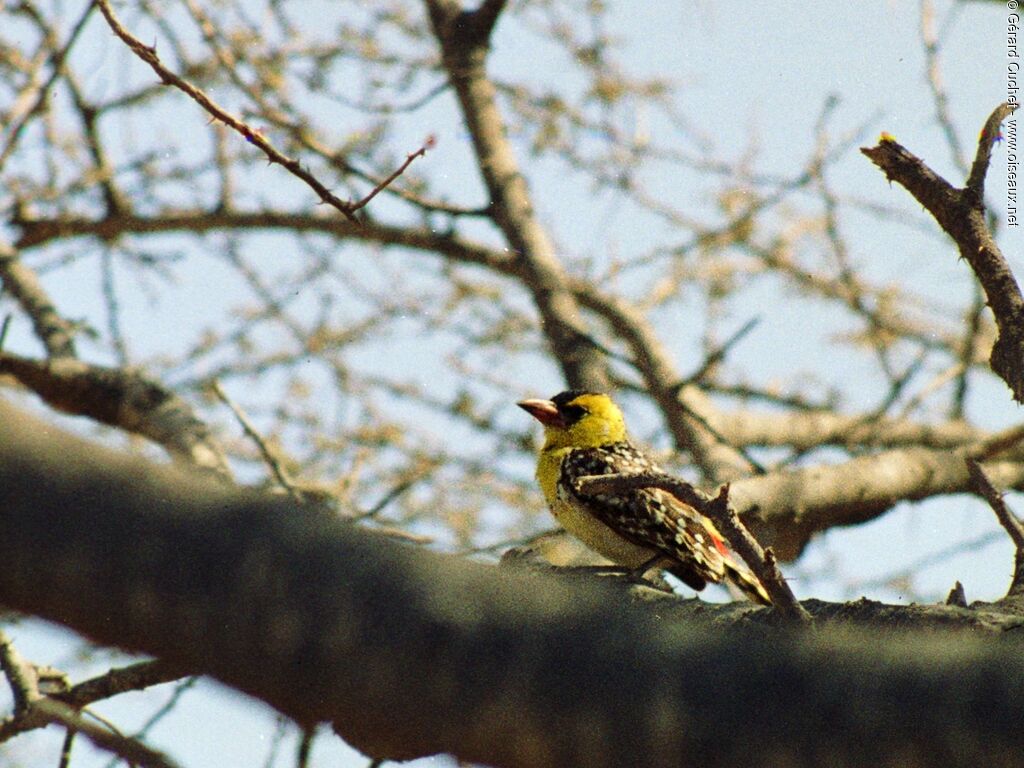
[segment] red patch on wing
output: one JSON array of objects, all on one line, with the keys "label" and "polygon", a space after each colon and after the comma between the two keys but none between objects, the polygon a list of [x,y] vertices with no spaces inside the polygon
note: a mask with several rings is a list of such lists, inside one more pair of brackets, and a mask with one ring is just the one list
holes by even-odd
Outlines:
[{"label": "red patch on wing", "polygon": [[723,539],[713,535],[711,537],[714,544],[721,555],[726,558],[730,558],[731,554]]}]

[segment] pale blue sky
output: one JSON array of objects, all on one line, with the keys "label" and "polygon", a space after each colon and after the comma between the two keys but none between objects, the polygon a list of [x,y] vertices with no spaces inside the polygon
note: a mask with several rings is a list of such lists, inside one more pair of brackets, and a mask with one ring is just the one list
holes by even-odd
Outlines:
[{"label": "pale blue sky", "polygon": [[[954,182],[959,180],[934,117],[934,104],[925,82],[918,4],[898,1],[733,3],[651,1],[614,3],[614,32],[628,43],[623,58],[627,69],[670,78],[681,85],[677,105],[719,159],[735,159],[757,145],[757,172],[794,176],[813,148],[815,123],[829,94],[840,99],[828,125],[836,138],[868,124],[867,145],[884,129]],[[869,580],[944,547],[950,541],[997,529],[991,513],[976,501],[955,497],[925,511],[910,508],[854,530],[832,532],[812,545],[798,572],[851,569],[812,584],[796,581],[797,592],[832,599],[844,599],[843,580]],[[947,14],[953,3],[939,2],[937,17],[946,28],[941,62],[955,126],[969,156],[984,119],[1005,96],[1005,7],[998,3],[964,3],[951,23]],[[185,705],[156,729],[149,743],[168,750],[184,767],[263,765],[274,725],[267,710],[206,683],[185,696]],[[554,174],[543,164],[527,170],[539,214],[566,255],[596,259],[642,251],[665,232],[651,233],[570,174]],[[947,240],[900,223],[884,223],[855,215],[843,220],[856,259],[875,279],[907,281],[940,301],[969,295],[972,277]],[[826,366],[843,376],[858,377],[860,363],[815,347],[804,310],[764,288],[759,328],[739,347],[745,369],[782,375],[797,367]],[[154,307],[143,294],[124,299],[132,349],[143,358],[171,352],[204,321],[202,308],[223,300],[221,267],[211,263],[180,286],[173,299]],[[420,164],[461,202],[481,202],[480,188],[463,128],[454,121],[450,95],[400,119],[399,153],[434,132],[440,145]],[[960,578],[970,600],[999,597],[1008,582],[1012,558],[1009,542],[1000,541],[925,569],[914,582],[922,593],[940,595]],[[554,78],[568,69],[558,54],[515,23],[503,22],[497,32],[490,70],[502,77]],[[933,227],[929,218],[901,187],[892,186],[855,150],[830,169],[829,178],[837,192],[898,207],[909,221]],[[85,261],[46,280],[58,306],[67,317],[98,315],[95,264]],[[676,177],[647,179],[653,188],[682,208],[705,209],[708,185],[695,174],[682,172]],[[114,700],[96,708],[129,730],[170,694],[164,689]],[[68,652],[50,633],[25,624],[11,631],[25,654],[42,663],[57,662]],[[688,371],[699,358],[695,316],[665,319],[680,369]],[[1003,426],[1021,419],[1003,387],[986,383],[986,407],[972,413],[983,425]],[[55,765],[59,737],[8,745],[13,763]],[[98,79],[124,77],[117,67],[133,65],[137,77],[150,77],[148,70],[125,54],[87,48],[78,54],[95,57]],[[312,765],[362,766],[368,762],[326,735],[318,743]],[[997,147],[988,181],[989,199],[997,213],[1005,208],[1006,148]],[[418,339],[393,341],[406,365],[437,375],[431,352]],[[1022,268],[1020,230],[1000,233],[1000,241],[1013,267]],[[555,391],[561,386],[552,367],[523,386],[534,391]],[[103,766],[105,759],[81,759],[89,749],[79,740],[74,766]],[[267,184],[291,184],[277,168],[264,173]],[[113,45],[94,18],[92,39]],[[868,595],[893,600],[900,596],[882,588],[871,588]],[[825,315],[812,320],[824,333],[836,322]],[[292,765],[292,741],[275,765]],[[26,343],[24,333],[15,327],[8,346]],[[680,150],[697,155],[701,147],[681,140]],[[639,418],[641,435],[654,429]],[[751,315],[735,314],[733,328]],[[837,551],[845,555],[838,567],[832,563]],[[653,118],[646,130],[665,128]],[[413,762],[415,768],[447,760]],[[510,405],[509,420],[520,417]]]}]

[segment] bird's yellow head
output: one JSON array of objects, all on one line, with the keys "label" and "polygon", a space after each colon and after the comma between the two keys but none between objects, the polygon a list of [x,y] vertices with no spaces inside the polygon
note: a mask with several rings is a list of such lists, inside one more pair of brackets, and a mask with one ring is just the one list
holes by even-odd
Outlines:
[{"label": "bird's yellow head", "polygon": [[564,448],[593,448],[621,441],[627,437],[622,413],[616,404],[605,394],[571,390],[557,395],[550,400],[532,399],[516,403],[545,426],[545,450]]}]

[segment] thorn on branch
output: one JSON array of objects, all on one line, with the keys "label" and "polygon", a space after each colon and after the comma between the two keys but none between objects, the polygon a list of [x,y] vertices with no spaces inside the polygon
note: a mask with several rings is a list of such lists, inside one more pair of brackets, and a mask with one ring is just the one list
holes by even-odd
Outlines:
[{"label": "thorn on branch", "polygon": [[417,150],[408,154],[404,162],[392,174],[376,185],[367,196],[356,202],[349,204],[349,211],[353,213],[364,207],[378,194],[387,187],[396,179],[403,174],[415,159],[425,156],[426,152],[436,146],[437,140],[435,135],[431,134],[426,139],[421,147]]}]

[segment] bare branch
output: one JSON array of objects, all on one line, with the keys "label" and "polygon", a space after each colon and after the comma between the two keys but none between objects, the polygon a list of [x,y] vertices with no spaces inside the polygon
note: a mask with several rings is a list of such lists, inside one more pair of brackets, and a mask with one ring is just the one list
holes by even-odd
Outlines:
[{"label": "bare branch", "polygon": [[[813,604],[820,629],[815,633],[782,633],[746,618],[758,613],[740,604],[721,606],[665,599],[654,605],[629,603],[609,585],[582,584],[471,563],[388,542],[336,520],[306,514],[292,500],[259,498],[118,455],[48,429],[0,405],[5,429],[0,435],[0,482],[5,491],[0,542],[0,603],[71,625],[94,638],[174,658],[262,698],[307,726],[326,718],[348,742],[374,756],[403,759],[444,751],[464,760],[511,768],[546,768],[583,760],[595,768],[653,768],[710,762],[724,767],[769,764],[867,766],[1014,765],[1024,747],[1021,653],[1014,639],[1024,619],[989,608]],[[942,630],[944,635],[856,631],[849,626],[874,615]],[[743,690],[743,696],[710,696],[701,684],[711,668],[721,690]],[[898,699],[901,717],[863,717],[864,712],[884,711]],[[708,631],[710,616],[734,625],[733,632]],[[778,707],[779,690],[801,691],[786,707]],[[827,616],[846,626],[837,634],[820,627]],[[747,739],[735,740],[736,722],[742,722]]]},{"label": "bare branch", "polygon": [[195,466],[212,471],[224,477],[230,476],[226,458],[206,425],[196,417],[191,407],[178,396],[161,385],[137,372],[93,366],[68,358],[55,359],[45,363],[0,352],[0,374],[10,374],[44,400],[49,406],[66,413],[89,417],[99,422],[144,436],[167,449],[171,454]]},{"label": "bare branch", "polygon": [[[164,66],[157,55],[155,47],[145,45],[123,27],[111,8],[109,0],[94,0],[114,33],[141,59],[147,63],[160,78],[163,83],[176,87],[195,101],[215,119],[230,127],[263,152],[271,163],[279,164],[315,191],[321,202],[327,203],[353,221],[357,221],[354,212],[360,206],[344,201],[337,197],[298,161],[283,154],[260,132],[226,110],[214,101],[202,90],[180,77]],[[394,174],[390,179],[397,178],[398,174]]]},{"label": "bare branch", "polygon": [[860,149],[886,174],[887,179],[899,182],[930,212],[943,229],[957,244],[960,254],[970,265],[983,288],[999,329],[999,335],[991,352],[990,363],[992,370],[1006,382],[1018,402],[1024,402],[1024,298],[1010,267],[989,231],[984,214],[983,187],[993,145],[999,137],[999,125],[1013,110],[1005,102],[995,109],[982,130],[977,153],[966,188],[955,188],[892,138],[884,135],[876,147]]},{"label": "bare branch", "polygon": [[1008,596],[1020,594],[1024,596],[1024,525],[1014,514],[1006,503],[1004,496],[993,484],[978,461],[968,458],[967,465],[973,486],[976,492],[988,501],[998,520],[1009,536],[1015,546],[1015,564],[1014,573]]},{"label": "bare branch", "polygon": [[47,699],[36,702],[35,707],[50,723],[64,726],[69,731],[80,733],[96,746],[133,764],[149,768],[175,768],[175,763],[162,753],[147,746],[136,740],[118,734],[98,725],[61,702]]},{"label": "bare branch", "polygon": [[61,75],[64,62],[85,26],[95,5],[90,1],[72,27],[67,39],[62,46],[54,45],[46,63],[50,66],[50,73],[45,82],[41,83],[33,95],[27,90],[19,99],[21,107],[6,115],[7,123],[4,127],[4,144],[0,152],[0,170],[2,170],[16,148],[23,133],[30,120],[45,106],[47,97],[54,85]]},{"label": "bare branch", "polygon": [[351,204],[351,211],[353,212],[362,208],[368,204],[377,194],[387,187],[396,179],[403,174],[412,162],[417,158],[425,156],[426,152],[434,146],[436,140],[432,136],[417,150],[407,155],[406,159],[394,172],[378,183],[375,186],[367,195],[360,200]]},{"label": "bare branch", "polygon": [[[487,39],[478,35],[467,38],[460,24],[466,18],[457,3],[446,0],[429,0],[427,4],[434,35],[440,45],[443,63],[458,98],[465,123],[472,139],[478,165],[491,200],[491,217],[504,235],[524,274],[524,287],[531,292],[552,350],[570,387],[604,391],[609,388],[606,367],[600,353],[591,345],[565,270],[558,260],[548,234],[536,216],[526,180],[518,165],[497,101],[495,88],[485,71]],[[502,3],[485,1],[485,20],[501,11]]]},{"label": "bare branch", "polygon": [[[136,691],[183,677],[188,671],[160,660],[141,662],[121,668],[112,669],[103,674],[80,683],[65,691],[51,694],[49,698],[63,703],[78,711],[93,703],[125,692]],[[31,706],[0,722],[0,744],[18,734],[45,726],[47,721],[40,711]]]},{"label": "bare branch", "polygon": [[75,324],[61,317],[35,272],[24,264],[17,249],[0,240],[0,282],[5,290],[14,297],[31,320],[37,337],[41,340],[51,358],[75,357],[74,335]]},{"label": "bare branch", "polygon": [[302,494],[277,456],[264,439],[243,409],[230,398],[221,385],[219,381],[213,380],[212,389],[216,395],[232,412],[244,431],[257,446],[266,464],[271,470],[279,485],[289,493],[295,500],[301,500]]},{"label": "bare branch", "polygon": [[10,686],[15,709],[15,716],[23,714],[40,698],[37,675],[31,664],[21,656],[6,633],[0,631],[0,666]]},{"label": "bare branch", "polygon": [[966,189],[972,191],[980,201],[984,199],[984,182],[990,162],[992,149],[1001,137],[1001,123],[1017,109],[1005,103],[997,107],[989,117],[983,127],[979,138],[977,150],[967,182]]},{"label": "bare branch", "polygon": [[771,548],[764,550],[742,522],[734,509],[728,501],[729,485],[725,483],[709,507],[710,516],[721,528],[735,550],[748,564],[770,595],[774,607],[787,618],[798,623],[808,623],[811,619],[810,614],[804,609],[796,598],[780,570],[774,553]]}]

